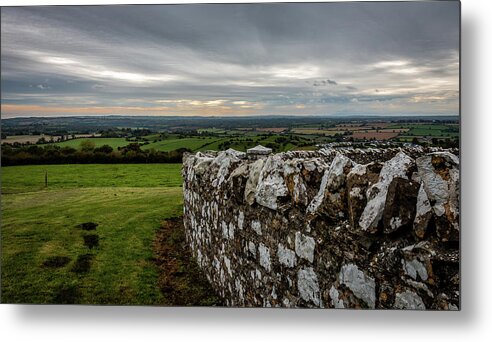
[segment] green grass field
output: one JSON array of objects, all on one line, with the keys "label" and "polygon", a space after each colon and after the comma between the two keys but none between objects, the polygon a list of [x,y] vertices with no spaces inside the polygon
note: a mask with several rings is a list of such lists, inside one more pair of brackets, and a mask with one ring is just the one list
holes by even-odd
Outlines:
[{"label": "green grass field", "polygon": [[[153,262],[152,242],[162,220],[182,215],[182,197],[180,164],[148,164],[122,165],[59,165],[2,167],[2,303],[73,303],[96,304],[152,304],[163,305],[172,304],[162,294],[157,285],[158,270]],[[98,223],[96,230],[86,231],[76,226],[88,222]],[[44,188],[44,173],[47,169],[49,181],[48,188]],[[95,235],[98,245],[88,248]]]},{"label": "green grass field", "polygon": [[142,146],[142,149],[149,149],[153,148],[159,151],[171,151],[176,150],[180,148],[187,148],[193,151],[201,150],[208,145],[220,139],[221,138],[216,138],[206,137],[202,138],[198,137],[194,137],[192,138],[181,138],[183,139],[176,138],[168,139]]},{"label": "green grass field", "polygon": [[79,149],[80,145],[82,141],[88,140],[94,143],[95,147],[99,147],[103,145],[108,145],[115,149],[128,145],[130,142],[126,141],[125,138],[79,138],[56,143],[53,144],[62,147],[68,146],[74,148]]},{"label": "green grass field", "polygon": [[145,187],[149,188],[160,187],[181,187],[182,179],[180,174],[181,164],[66,164],[64,165],[36,165],[9,167],[2,167],[2,193],[5,194],[22,192],[45,191],[45,172],[48,172],[48,190],[67,188],[108,187]]},{"label": "green grass field", "polygon": [[421,137],[452,138],[459,137],[459,127],[455,125],[435,124],[394,124],[387,127],[389,129],[397,129],[401,128],[406,129],[410,130],[399,135],[402,137],[412,137],[417,136]]},{"label": "green grass field", "polygon": [[[223,149],[219,144],[230,141],[230,147],[237,150],[242,151],[259,144],[265,145],[269,143],[274,143],[277,138],[281,137],[281,135],[273,134],[269,136],[265,136],[265,132],[254,132],[251,134],[237,131],[241,135],[214,137],[188,137],[180,138],[176,135],[172,135],[165,139],[147,144],[140,147],[144,150],[154,149],[158,151],[171,151],[183,148],[187,148],[194,152],[200,151],[213,150],[219,151]],[[81,139],[76,139],[54,144],[61,146],[68,146],[79,149],[81,141],[88,140],[94,142],[95,146],[98,147],[106,144],[116,149],[120,147],[128,145],[132,141],[127,141],[123,138],[85,138]],[[297,147],[296,142],[284,143],[279,147],[279,151],[288,151]],[[156,139],[160,136],[154,134],[145,137],[149,139]],[[299,137],[304,143],[307,137]],[[245,140],[250,138],[252,141]],[[319,133],[324,131],[315,131]]]}]

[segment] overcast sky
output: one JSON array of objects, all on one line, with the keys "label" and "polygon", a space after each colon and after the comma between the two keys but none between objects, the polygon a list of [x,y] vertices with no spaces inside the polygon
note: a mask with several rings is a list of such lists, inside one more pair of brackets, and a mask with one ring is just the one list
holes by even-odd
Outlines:
[{"label": "overcast sky", "polygon": [[38,7],[1,8],[1,45],[2,117],[129,114],[134,115],[349,115],[358,114],[399,115],[430,114],[457,115],[459,111],[459,3],[452,1],[433,2],[221,5],[96,6]]}]

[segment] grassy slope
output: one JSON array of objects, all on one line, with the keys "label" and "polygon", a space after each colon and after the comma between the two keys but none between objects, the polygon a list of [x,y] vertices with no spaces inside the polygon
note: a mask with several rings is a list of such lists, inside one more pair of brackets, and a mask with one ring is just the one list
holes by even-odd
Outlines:
[{"label": "grassy slope", "polygon": [[[152,242],[161,220],[180,215],[182,210],[182,194],[180,185],[179,165],[73,165],[2,167],[2,302],[48,303],[149,304],[167,304],[157,286],[158,272],[152,260]],[[74,272],[73,268],[78,257],[87,254],[93,255],[91,267],[87,272]],[[68,257],[70,261],[64,267],[50,268],[42,265],[47,259],[56,256]],[[83,236],[96,233],[99,238],[99,246],[91,249],[85,246]],[[50,183],[48,190],[40,190],[40,177],[44,183],[44,176],[38,176],[46,167],[49,171]],[[95,231],[85,231],[74,226],[88,221],[100,224]]]},{"label": "grassy slope", "polygon": [[122,147],[127,145],[131,142],[126,141],[125,138],[79,138],[56,143],[54,144],[63,147],[67,146],[78,149],[82,141],[88,140],[94,143],[97,148],[103,145],[108,145],[115,149],[118,147]]},{"label": "grassy slope", "polygon": [[6,193],[30,191],[38,191],[44,189],[45,171],[48,171],[48,189],[94,187],[111,187],[115,186],[136,187],[179,187],[182,183],[180,172],[181,164],[68,164],[64,165],[36,165],[9,167],[2,167],[2,194]]},{"label": "grassy slope", "polygon": [[142,149],[149,149],[153,148],[160,151],[169,151],[176,150],[180,148],[188,148],[193,151],[199,150],[203,146],[215,142],[221,138],[212,138],[210,137],[200,138],[186,138],[178,139],[180,138],[172,139],[168,139],[142,146]]}]

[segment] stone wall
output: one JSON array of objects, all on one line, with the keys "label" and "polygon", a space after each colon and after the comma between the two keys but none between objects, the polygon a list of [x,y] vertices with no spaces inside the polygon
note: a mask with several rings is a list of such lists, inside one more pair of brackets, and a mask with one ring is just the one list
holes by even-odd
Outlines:
[{"label": "stone wall", "polygon": [[432,309],[459,309],[459,161],[456,151],[413,149],[349,149],[331,149],[308,152],[289,152],[249,159],[245,153],[232,150],[185,155],[183,163],[184,191],[184,220],[187,239],[200,266],[213,286],[230,306]]}]

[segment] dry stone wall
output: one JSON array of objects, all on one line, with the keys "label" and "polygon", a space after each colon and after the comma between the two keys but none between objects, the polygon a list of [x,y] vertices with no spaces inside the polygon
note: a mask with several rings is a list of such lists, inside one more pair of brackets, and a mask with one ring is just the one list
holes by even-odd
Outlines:
[{"label": "dry stone wall", "polygon": [[414,149],[353,149],[347,148],[253,156],[233,150],[185,155],[183,162],[184,192],[184,220],[187,239],[199,264],[214,287],[230,306],[427,309],[455,310],[459,308],[459,159],[456,151]]}]

